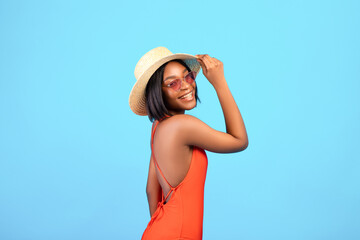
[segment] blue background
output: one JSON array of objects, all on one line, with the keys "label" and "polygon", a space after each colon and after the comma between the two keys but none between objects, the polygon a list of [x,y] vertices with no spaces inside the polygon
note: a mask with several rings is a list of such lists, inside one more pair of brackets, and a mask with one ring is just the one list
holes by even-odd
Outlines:
[{"label": "blue background", "polygon": [[[208,54],[223,61],[226,79],[244,119],[249,139],[249,147],[243,152],[228,154],[207,153],[209,162],[205,190],[203,239],[300,239],[360,239],[360,138],[360,5],[358,1],[143,1],[6,1],[0,0],[0,240],[83,239],[139,239],[150,219],[145,190],[150,156],[151,123],[148,118],[135,115],[129,108],[128,97],[135,80],[134,69],[139,58],[153,47],[164,46],[175,53]],[[214,90],[202,73],[198,78],[199,96],[202,102],[197,108],[189,112],[217,130],[226,131],[221,108]]]}]

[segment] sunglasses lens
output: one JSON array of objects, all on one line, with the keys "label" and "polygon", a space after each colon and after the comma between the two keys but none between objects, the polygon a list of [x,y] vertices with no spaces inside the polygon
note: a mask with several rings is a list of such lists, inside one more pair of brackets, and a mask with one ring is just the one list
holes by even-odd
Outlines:
[{"label": "sunglasses lens", "polygon": [[[174,80],[167,85],[173,89],[173,90],[178,91],[180,90],[182,83],[182,79],[176,79]],[[186,82],[190,84],[191,84],[195,81],[196,75],[197,74],[193,71],[190,72],[184,77]]]},{"label": "sunglasses lens", "polygon": [[171,88],[175,90],[176,91],[178,91],[181,87],[181,79],[175,79],[175,80],[171,82]]},{"label": "sunglasses lens", "polygon": [[185,77],[185,79],[189,84],[190,82],[190,84],[194,82],[196,75],[194,71],[189,72]]}]

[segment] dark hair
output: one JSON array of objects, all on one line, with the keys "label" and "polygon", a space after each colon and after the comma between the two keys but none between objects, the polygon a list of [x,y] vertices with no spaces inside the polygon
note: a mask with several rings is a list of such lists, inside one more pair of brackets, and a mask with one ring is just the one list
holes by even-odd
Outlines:
[{"label": "dark hair", "polygon": [[[183,65],[190,72],[191,70],[184,61],[179,59],[176,59],[165,63],[157,69],[154,73],[150,78],[145,90],[145,94],[146,108],[148,116],[151,122],[155,120],[159,120],[167,115],[172,116],[166,107],[163,96],[162,89],[162,85],[164,70],[166,65],[170,62],[174,61],[179,63]],[[195,100],[201,102],[198,96],[198,90],[196,84],[195,93]]]}]

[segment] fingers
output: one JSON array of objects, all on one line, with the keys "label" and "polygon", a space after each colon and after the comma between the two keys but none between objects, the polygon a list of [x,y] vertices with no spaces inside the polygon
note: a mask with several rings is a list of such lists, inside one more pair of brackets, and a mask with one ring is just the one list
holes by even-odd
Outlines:
[{"label": "fingers", "polygon": [[204,63],[202,59],[199,57],[197,57],[197,60],[201,66],[203,70],[203,72],[207,72],[207,68]]},{"label": "fingers", "polygon": [[210,68],[211,63],[208,59],[204,57],[205,58],[201,58],[201,59],[205,65],[207,70]]},{"label": "fingers", "polygon": [[194,55],[197,56],[198,59],[203,60],[203,61],[206,65],[208,63],[207,67],[208,66],[210,65],[208,64],[212,64],[216,66],[217,65],[222,62],[219,61],[219,60],[213,57],[211,57],[207,54],[200,54],[202,55],[198,54],[200,55]]},{"label": "fingers", "polygon": [[201,66],[206,70],[207,70],[212,67],[212,66],[217,65],[216,60],[216,59],[211,57],[207,54],[197,54],[199,55],[195,55],[200,62],[200,64],[204,64],[202,65]]},{"label": "fingers", "polygon": [[200,59],[204,62],[206,66],[209,66],[210,63],[212,63],[211,57],[209,55],[205,54],[201,55],[200,54]]},{"label": "fingers", "polygon": [[197,54],[195,56],[202,68],[204,76],[207,78],[212,85],[216,84],[217,81],[222,81],[223,78],[224,80],[223,66],[222,62],[219,60],[215,58],[211,57],[207,54]]}]

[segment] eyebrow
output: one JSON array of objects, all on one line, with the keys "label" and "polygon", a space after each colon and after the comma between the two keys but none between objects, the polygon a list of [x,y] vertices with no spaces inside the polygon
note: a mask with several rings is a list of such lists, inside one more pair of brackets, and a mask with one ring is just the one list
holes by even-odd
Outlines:
[{"label": "eyebrow", "polygon": [[[177,77],[173,75],[171,76],[166,77],[163,81],[164,82],[168,79]],[[189,71],[185,68],[183,72],[184,73],[187,71]]]}]

